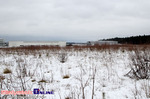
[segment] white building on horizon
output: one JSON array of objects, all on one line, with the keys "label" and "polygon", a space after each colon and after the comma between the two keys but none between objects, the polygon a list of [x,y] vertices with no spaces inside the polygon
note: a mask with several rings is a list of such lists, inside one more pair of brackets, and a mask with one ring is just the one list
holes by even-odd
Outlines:
[{"label": "white building on horizon", "polygon": [[9,41],[8,44],[9,47],[13,47],[26,46],[58,46],[62,47],[66,46],[66,42],[62,41]]}]

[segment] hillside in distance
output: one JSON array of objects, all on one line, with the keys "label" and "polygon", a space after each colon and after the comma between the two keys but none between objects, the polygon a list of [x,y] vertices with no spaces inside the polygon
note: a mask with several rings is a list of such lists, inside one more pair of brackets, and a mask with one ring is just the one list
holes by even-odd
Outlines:
[{"label": "hillside in distance", "polygon": [[103,41],[118,41],[118,43],[125,44],[150,44],[150,35],[142,35],[144,36],[138,35],[140,36],[134,36],[121,38],[117,37],[108,39],[103,39]]}]

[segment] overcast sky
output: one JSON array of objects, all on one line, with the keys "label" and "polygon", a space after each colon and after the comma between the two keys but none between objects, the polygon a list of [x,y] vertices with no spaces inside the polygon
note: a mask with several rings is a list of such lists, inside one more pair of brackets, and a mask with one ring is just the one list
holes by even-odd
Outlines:
[{"label": "overcast sky", "polygon": [[66,41],[81,41],[96,40],[106,38],[117,37],[121,37],[137,35],[150,35],[150,0],[0,0],[0,36],[8,40],[53,40],[57,41],[61,40]]}]

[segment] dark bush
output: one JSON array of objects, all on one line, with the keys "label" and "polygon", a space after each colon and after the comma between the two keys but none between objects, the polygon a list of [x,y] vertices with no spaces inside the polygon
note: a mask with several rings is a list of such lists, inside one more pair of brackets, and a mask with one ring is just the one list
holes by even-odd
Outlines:
[{"label": "dark bush", "polygon": [[134,51],[134,53],[130,54],[131,60],[131,62],[130,67],[131,65],[131,70],[127,73],[127,77],[128,75],[130,78],[134,78],[139,80],[140,79],[149,79],[150,77],[150,54],[148,50],[146,51],[147,50],[143,51],[139,51],[138,50]]}]

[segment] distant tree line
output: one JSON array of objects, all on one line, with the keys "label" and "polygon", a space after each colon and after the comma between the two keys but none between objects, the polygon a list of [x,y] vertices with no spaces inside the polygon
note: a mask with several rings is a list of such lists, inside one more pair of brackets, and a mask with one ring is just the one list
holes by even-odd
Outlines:
[{"label": "distant tree line", "polygon": [[117,38],[103,39],[103,41],[118,41],[118,43],[125,44],[150,44],[150,35],[146,35],[140,36],[141,35],[137,36],[134,36],[121,38],[115,37]]}]

